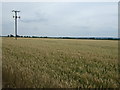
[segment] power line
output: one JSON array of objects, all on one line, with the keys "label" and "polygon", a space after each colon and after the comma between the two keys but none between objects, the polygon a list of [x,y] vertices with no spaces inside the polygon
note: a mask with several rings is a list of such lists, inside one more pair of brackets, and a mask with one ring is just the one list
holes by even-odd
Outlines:
[{"label": "power line", "polygon": [[14,19],[15,17],[15,38],[17,41],[17,19],[19,18],[20,20],[20,16],[17,16],[17,12],[18,13],[21,11],[13,10],[11,11],[15,13],[13,17]]}]

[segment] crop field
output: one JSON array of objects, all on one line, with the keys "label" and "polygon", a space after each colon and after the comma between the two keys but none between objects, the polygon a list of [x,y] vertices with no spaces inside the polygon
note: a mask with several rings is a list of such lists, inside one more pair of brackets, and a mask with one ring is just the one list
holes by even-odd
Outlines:
[{"label": "crop field", "polygon": [[118,88],[120,83],[119,78],[118,72],[120,71],[118,68],[118,41],[116,40],[92,40],[70,39],[59,39],[37,38],[18,38],[18,41],[13,38],[2,38],[2,79],[3,79],[2,83],[3,87],[7,88],[11,87],[12,88]]}]

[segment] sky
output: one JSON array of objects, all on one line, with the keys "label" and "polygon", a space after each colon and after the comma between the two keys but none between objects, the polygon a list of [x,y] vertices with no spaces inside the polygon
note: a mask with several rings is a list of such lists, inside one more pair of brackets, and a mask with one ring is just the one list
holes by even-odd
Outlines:
[{"label": "sky", "polygon": [[18,20],[18,35],[40,36],[73,36],[77,37],[86,36],[108,37],[118,37],[118,3],[116,2],[55,2],[15,2],[3,2],[2,5],[2,35],[5,35],[14,34],[14,22],[13,15],[15,14],[10,11],[14,10],[18,10],[22,11],[17,15],[22,17],[19,19]]}]

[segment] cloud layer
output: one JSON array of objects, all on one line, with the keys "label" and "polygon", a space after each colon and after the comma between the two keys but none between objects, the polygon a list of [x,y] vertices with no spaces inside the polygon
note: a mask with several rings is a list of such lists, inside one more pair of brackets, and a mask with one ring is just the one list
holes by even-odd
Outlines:
[{"label": "cloud layer", "polygon": [[118,35],[118,22],[117,24],[118,16],[118,11],[117,13],[118,5],[117,7],[118,4],[113,2],[105,3],[106,2],[100,3],[91,2],[85,3],[80,2],[78,3],[69,2],[65,3],[46,3],[27,3],[23,2],[25,3],[3,3],[2,10],[3,8],[3,31],[3,35],[7,35],[11,33],[14,34],[14,26],[13,17],[12,19],[13,13],[11,12],[14,8],[15,9],[22,11],[18,14],[22,17],[21,18],[19,21],[19,29],[18,34],[21,35],[29,35],[48,36],[112,36],[117,37]]}]

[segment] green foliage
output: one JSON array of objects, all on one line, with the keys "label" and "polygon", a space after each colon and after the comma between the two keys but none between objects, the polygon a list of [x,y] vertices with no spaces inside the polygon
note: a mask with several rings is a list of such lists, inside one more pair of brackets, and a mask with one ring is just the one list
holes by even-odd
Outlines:
[{"label": "green foliage", "polygon": [[28,88],[79,88],[77,87],[86,88],[118,88],[120,83],[118,79],[118,41],[108,40],[85,40],[63,39],[56,39],[24,38],[20,38],[17,40],[12,39],[14,38],[3,38],[2,51],[2,59],[3,83],[3,87]]}]

